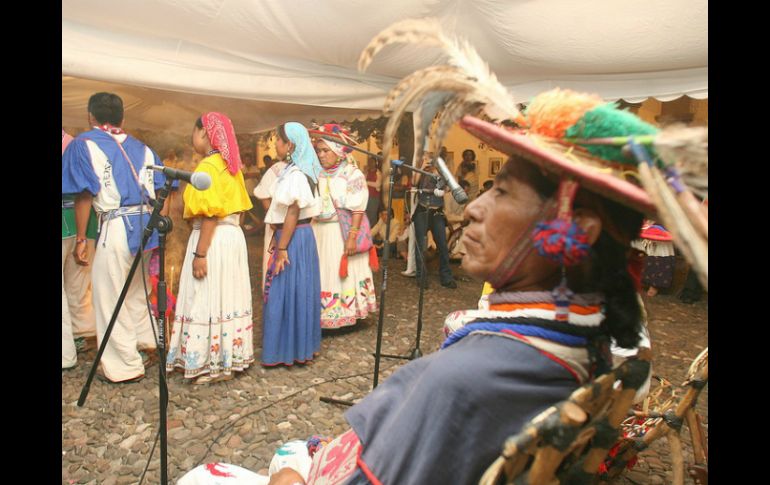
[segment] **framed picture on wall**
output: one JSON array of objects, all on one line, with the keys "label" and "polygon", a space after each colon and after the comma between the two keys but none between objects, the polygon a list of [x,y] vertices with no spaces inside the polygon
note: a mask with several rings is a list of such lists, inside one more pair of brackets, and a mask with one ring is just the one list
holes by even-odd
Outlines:
[{"label": "framed picture on wall", "polygon": [[489,160],[489,177],[495,177],[500,170],[502,165],[502,158],[498,157],[490,157]]}]

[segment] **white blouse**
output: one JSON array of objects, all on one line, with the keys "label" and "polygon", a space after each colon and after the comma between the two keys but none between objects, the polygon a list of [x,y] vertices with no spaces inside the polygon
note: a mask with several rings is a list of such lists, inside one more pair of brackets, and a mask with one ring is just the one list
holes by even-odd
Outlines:
[{"label": "white blouse", "polygon": [[310,218],[319,215],[321,208],[321,199],[318,193],[312,192],[306,177],[296,166],[291,165],[275,180],[270,189],[271,204],[265,217],[265,223],[278,224],[284,223],[289,206],[296,202],[300,208],[299,220]]},{"label": "white blouse", "polygon": [[267,169],[257,185],[253,191],[253,195],[259,199],[267,199],[271,197],[271,190],[273,185],[282,171],[286,167],[287,163],[282,161],[279,161],[274,163],[271,167]]},{"label": "white blouse", "polygon": [[329,175],[322,171],[319,177],[319,191],[321,195],[321,209],[319,219],[324,221],[337,220],[335,204],[337,208],[346,209],[353,211],[365,211],[369,196],[367,185],[364,174],[352,164],[348,164],[333,175]]}]

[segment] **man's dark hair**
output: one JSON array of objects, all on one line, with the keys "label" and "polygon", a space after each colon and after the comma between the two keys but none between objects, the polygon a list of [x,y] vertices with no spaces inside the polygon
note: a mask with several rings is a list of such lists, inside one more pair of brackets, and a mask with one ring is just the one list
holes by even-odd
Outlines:
[{"label": "man's dark hair", "polygon": [[464,158],[466,154],[468,154],[472,155],[471,161],[476,159],[476,155],[473,149],[465,149],[462,153],[462,157]]},{"label": "man's dark hair", "polygon": [[123,121],[124,111],[122,99],[116,94],[104,92],[100,92],[90,96],[88,104],[88,112],[95,118],[98,123],[103,124],[107,123],[116,126],[120,126]]}]

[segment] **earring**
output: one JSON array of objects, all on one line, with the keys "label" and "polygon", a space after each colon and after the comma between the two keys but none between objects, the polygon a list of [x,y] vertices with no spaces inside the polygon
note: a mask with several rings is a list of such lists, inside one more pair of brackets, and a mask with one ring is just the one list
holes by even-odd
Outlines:
[{"label": "earring", "polygon": [[291,152],[287,152],[287,154],[285,158],[287,163],[292,163],[292,161]]}]

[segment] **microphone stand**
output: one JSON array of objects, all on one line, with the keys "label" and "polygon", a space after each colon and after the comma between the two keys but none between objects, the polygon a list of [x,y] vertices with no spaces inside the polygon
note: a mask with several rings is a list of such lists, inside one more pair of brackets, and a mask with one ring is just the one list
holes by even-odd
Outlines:
[{"label": "microphone stand", "polygon": [[159,314],[158,323],[158,340],[157,347],[159,358],[159,411],[160,417],[159,430],[161,451],[160,460],[160,485],[168,485],[167,440],[167,422],[168,390],[166,381],[165,362],[165,319],[166,309],[165,252],[166,234],[171,231],[173,226],[170,218],[160,215],[161,210],[170,191],[173,180],[167,176],[164,187],[158,190],[154,208],[143,234],[143,240],[133,262],[119,297],[86,381],[77,402],[78,407],[82,407],[89,393],[90,387],[120,310],[127,294],[130,284],[143,256],[141,248],[147,243],[154,229],[158,229],[159,239],[159,281],[157,287],[157,305]]},{"label": "microphone stand", "polygon": [[[420,346],[423,321],[422,317],[423,313],[424,293],[427,275],[425,260],[423,252],[418,239],[415,243],[415,249],[419,263],[421,268],[421,272],[419,286],[418,309],[417,326],[414,346],[409,354],[404,356],[391,354],[380,354],[381,357],[409,360],[413,360],[419,358],[423,355]],[[417,169],[414,170],[423,174],[439,179],[437,175]],[[377,367],[378,356],[375,356]],[[389,225],[386,229],[386,233],[388,233]],[[377,380],[375,376],[375,388]],[[411,169],[414,167],[406,166]],[[416,231],[414,236],[417,238]],[[402,165],[400,162],[398,165]]]},{"label": "microphone stand", "polygon": [[[423,271],[421,276],[422,280],[420,286],[420,317],[418,317],[418,328],[416,345],[409,357],[381,354],[383,323],[388,274],[388,261],[390,253],[390,237],[392,202],[392,196],[394,183],[395,169],[396,166],[404,166],[410,169],[415,168],[408,165],[404,165],[401,160],[392,160],[390,168],[388,206],[387,210],[388,218],[386,225],[386,232],[383,250],[383,262],[382,287],[380,297],[380,303],[377,332],[377,337],[375,353],[375,364],[373,382],[373,389],[377,387],[379,379],[379,370],[381,357],[409,359],[419,358],[422,354],[419,348],[421,325],[422,301],[423,297],[425,272],[423,266]],[[430,176],[434,175],[418,169],[416,170]]]},{"label": "microphone stand", "polygon": [[[400,160],[392,160],[390,169],[389,180],[388,206],[387,210],[388,218],[386,225],[386,234],[383,249],[381,290],[380,295],[376,345],[375,354],[375,363],[372,389],[376,388],[379,382],[379,372],[381,357],[391,357],[407,359],[419,358],[422,354],[419,348],[419,344],[422,322],[422,307],[424,284],[421,284],[417,337],[416,345],[409,357],[393,356],[381,354],[382,339],[388,276],[388,263],[390,252],[390,239],[392,200],[395,172],[395,166],[402,166],[430,177],[440,180],[438,175],[405,164]],[[351,148],[383,161],[383,157],[343,142],[337,138],[325,135],[313,135]],[[341,400],[323,396],[319,398],[323,402],[350,406],[355,404],[351,401]],[[425,269],[423,265],[422,279],[424,283]]]}]

